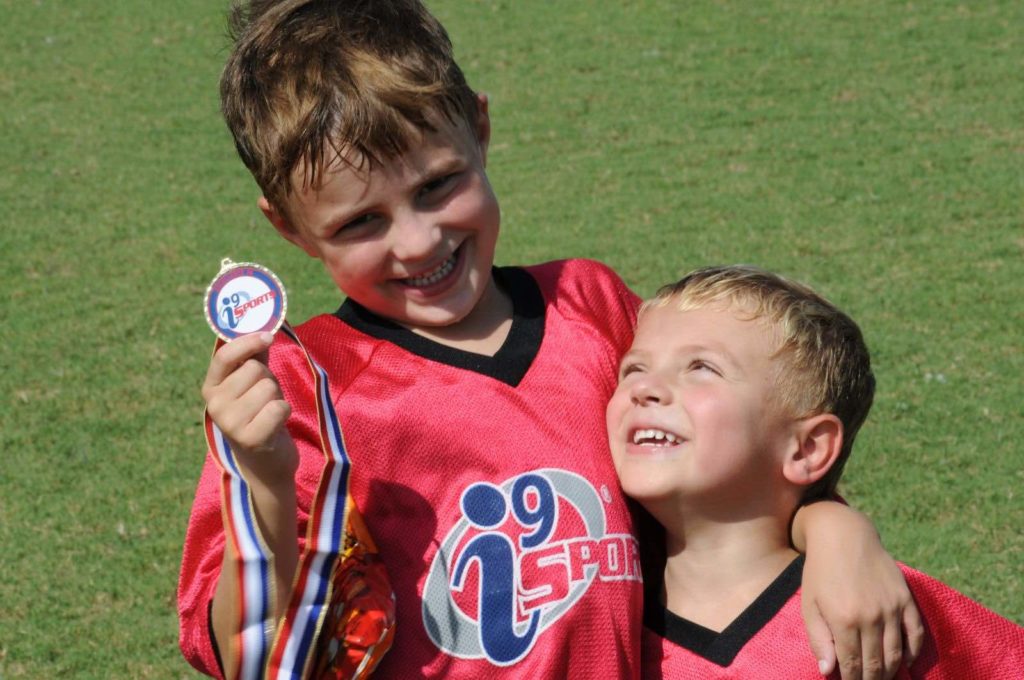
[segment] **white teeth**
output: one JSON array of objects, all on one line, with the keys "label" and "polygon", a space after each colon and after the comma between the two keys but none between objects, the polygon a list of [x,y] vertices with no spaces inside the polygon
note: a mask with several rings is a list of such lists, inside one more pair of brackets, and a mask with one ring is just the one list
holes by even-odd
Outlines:
[{"label": "white teeth", "polygon": [[436,269],[426,274],[404,279],[403,282],[407,285],[415,287],[425,287],[433,284],[439,281],[449,274],[454,268],[456,260],[454,253]]},{"label": "white teeth", "polygon": [[672,433],[657,429],[637,429],[633,435],[633,444],[649,443],[648,444],[664,441],[671,445],[678,443],[683,439]]}]

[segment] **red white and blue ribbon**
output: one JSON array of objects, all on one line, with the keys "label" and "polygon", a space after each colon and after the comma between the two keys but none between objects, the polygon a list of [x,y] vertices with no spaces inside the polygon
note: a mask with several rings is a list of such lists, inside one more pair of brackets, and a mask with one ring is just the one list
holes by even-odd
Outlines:
[{"label": "red white and blue ribbon", "polygon": [[212,419],[206,416],[206,432],[211,451],[222,472],[222,503],[225,519],[226,540],[231,543],[237,558],[237,582],[241,584],[238,602],[239,631],[234,647],[238,650],[234,660],[236,668],[225,676],[243,679],[260,678],[268,653],[267,639],[273,630],[273,583],[270,567],[269,551],[258,529],[251,492],[241,473],[229,443]]},{"label": "red white and blue ribbon", "polygon": [[308,677],[312,668],[317,638],[323,625],[331,599],[332,575],[342,552],[346,519],[350,462],[345,449],[341,428],[331,399],[326,372],[313,361],[290,326],[284,324],[281,330],[303,349],[313,375],[322,451],[325,461],[310,510],[305,546],[300,557],[286,613],[280,621],[274,621],[274,592],[270,553],[257,525],[251,492],[241,473],[230,444],[208,415],[206,419],[207,437],[215,459],[222,471],[222,502],[225,518],[225,531],[238,557],[239,609],[237,614],[240,625],[235,645],[237,652],[230,677],[246,680],[295,680]]}]

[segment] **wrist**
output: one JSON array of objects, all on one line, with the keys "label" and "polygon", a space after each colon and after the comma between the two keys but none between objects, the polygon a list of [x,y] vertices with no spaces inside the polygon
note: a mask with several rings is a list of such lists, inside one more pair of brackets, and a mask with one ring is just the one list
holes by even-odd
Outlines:
[{"label": "wrist", "polygon": [[254,492],[258,488],[275,495],[294,493],[295,481],[295,474],[298,468],[299,459],[296,447],[290,436],[286,433],[277,438],[273,445],[255,450],[236,450],[241,473],[246,482],[252,487]]}]

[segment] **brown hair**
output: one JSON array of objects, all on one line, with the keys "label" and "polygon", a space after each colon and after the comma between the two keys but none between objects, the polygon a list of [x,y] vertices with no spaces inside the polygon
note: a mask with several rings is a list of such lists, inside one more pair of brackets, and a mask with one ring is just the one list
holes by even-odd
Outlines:
[{"label": "brown hair", "polygon": [[418,0],[250,0],[235,3],[229,22],[234,45],[220,80],[222,111],[239,154],[272,206],[286,213],[285,200],[295,189],[291,173],[303,170],[303,187],[317,187],[326,169],[336,161],[376,164],[407,151],[413,130],[434,130],[439,116],[458,126],[462,120],[475,129],[477,109],[476,97],[453,58],[451,43],[445,30]]},{"label": "brown hair", "polygon": [[776,332],[780,345],[772,358],[780,359],[777,380],[783,402],[797,418],[823,413],[832,413],[842,421],[844,434],[841,452],[827,474],[805,490],[803,496],[805,502],[833,495],[857,433],[866,418],[873,400],[875,384],[868,351],[859,327],[851,318],[808,287],[759,268],[739,265],[711,267],[695,270],[676,283],[661,288],[654,298],[644,303],[641,310],[672,305],[681,311],[718,306],[738,311],[746,319],[764,321]]}]

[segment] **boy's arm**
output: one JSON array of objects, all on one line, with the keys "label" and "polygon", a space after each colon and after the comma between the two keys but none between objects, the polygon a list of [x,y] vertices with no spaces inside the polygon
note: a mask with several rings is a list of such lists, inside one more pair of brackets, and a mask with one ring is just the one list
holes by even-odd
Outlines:
[{"label": "boy's arm", "polygon": [[[252,495],[254,508],[261,532],[271,554],[275,591],[280,594],[290,591],[298,556],[296,492],[294,476],[298,461],[296,446],[284,426],[291,410],[267,364],[267,352],[273,339],[272,334],[256,334],[242,337],[224,345],[213,356],[202,389],[208,413],[229,441]],[[238,627],[238,557],[227,541],[212,605],[212,629],[225,669],[233,668]],[[277,597],[275,620],[287,604],[285,598]]]},{"label": "boy's arm", "polygon": [[898,565],[885,550],[873,525],[864,515],[838,502],[823,501],[800,507],[793,520],[792,537],[795,548],[806,553],[802,600],[803,613],[811,643],[824,676],[833,671],[838,660],[842,680],[875,680],[894,677],[902,660],[909,665],[920,651],[925,635],[920,615]]}]

